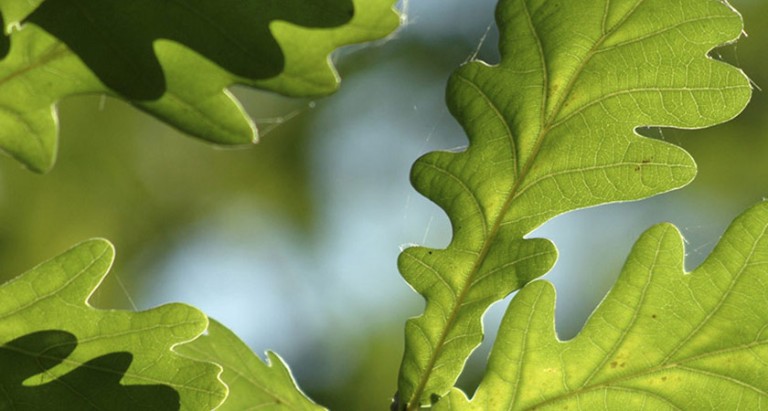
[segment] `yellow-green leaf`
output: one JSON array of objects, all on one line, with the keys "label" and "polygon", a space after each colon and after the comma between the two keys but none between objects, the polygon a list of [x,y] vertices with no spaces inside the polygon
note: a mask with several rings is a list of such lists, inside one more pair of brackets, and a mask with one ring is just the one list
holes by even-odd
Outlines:
[{"label": "yellow-green leaf", "polygon": [[550,241],[523,237],[552,217],[571,210],[611,202],[640,199],[684,186],[695,177],[695,162],[685,151],[668,143],[639,136],[634,130],[639,126],[706,127],[734,118],[745,106],[751,95],[750,83],[741,71],[707,56],[711,49],[740,37],[742,17],[721,0],[501,0],[495,13],[500,35],[501,62],[493,66],[476,60],[459,68],[448,81],[447,104],[470,138],[469,148],[463,152],[435,152],[422,157],[413,167],[412,180],[416,189],[445,209],[453,226],[453,239],[445,251],[414,247],[400,254],[399,267],[403,276],[427,301],[425,313],[406,324],[406,351],[402,362],[395,409],[416,409],[447,393],[457,379],[467,357],[482,340],[481,316],[490,305],[549,270],[557,255]]},{"label": "yellow-green leaf", "polygon": [[399,19],[393,8],[394,0],[296,0],[276,2],[259,0],[182,0],[173,2],[105,0],[53,0],[31,3],[14,0],[0,0],[0,11],[10,34],[10,47],[0,61],[0,148],[36,171],[47,171],[54,163],[57,141],[57,122],[53,104],[67,96],[88,93],[101,93],[120,97],[187,133],[218,144],[248,144],[257,140],[257,130],[227,87],[241,84],[294,96],[319,96],[333,92],[338,86],[339,80],[328,55],[339,46],[382,38],[398,27]]},{"label": "yellow-green leaf", "polygon": [[227,388],[218,378],[222,368],[214,364],[189,359],[174,352],[173,347],[196,338],[204,332],[208,324],[207,317],[196,309],[182,304],[171,304],[140,312],[95,309],[86,302],[106,275],[113,261],[114,251],[111,244],[103,240],[92,240],[80,244],[63,254],[34,268],[0,287],[0,385],[0,410],[75,410],[98,409],[121,410],[209,410],[218,406],[227,395]]},{"label": "yellow-green leaf", "polygon": [[660,224],[644,233],[634,247],[615,286],[589,319],[581,333],[572,340],[563,343],[556,338],[554,327],[554,289],[548,282],[538,281],[525,286],[513,300],[502,323],[483,381],[471,402],[457,389],[438,403],[437,410],[552,410],[575,409],[604,410],[632,409],[673,410],[761,410],[768,399],[768,303],[768,203],[762,203],[747,211],[733,222],[707,260],[691,273],[684,273],[684,244],[679,231],[670,224]]},{"label": "yellow-green leaf", "polygon": [[297,386],[287,366],[279,356],[271,351],[267,353],[268,363],[264,362],[255,355],[248,346],[231,331],[211,318],[206,334],[187,344],[177,347],[178,352],[198,360],[213,362],[223,367],[222,380],[229,386],[229,396],[218,411],[238,411],[255,409],[320,411],[326,409],[317,405],[304,395]]}]

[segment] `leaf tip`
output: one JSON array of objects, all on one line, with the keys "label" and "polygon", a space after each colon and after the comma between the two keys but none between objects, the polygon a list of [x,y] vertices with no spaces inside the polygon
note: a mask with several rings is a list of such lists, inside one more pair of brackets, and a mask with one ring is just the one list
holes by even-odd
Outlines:
[{"label": "leaf tip", "polygon": [[0,135],[0,151],[10,157],[20,162],[22,166],[31,171],[40,174],[46,174],[51,171],[55,164],[56,160],[56,147],[44,147],[42,142],[39,147],[29,147],[26,143],[19,146],[12,141],[7,141]]}]

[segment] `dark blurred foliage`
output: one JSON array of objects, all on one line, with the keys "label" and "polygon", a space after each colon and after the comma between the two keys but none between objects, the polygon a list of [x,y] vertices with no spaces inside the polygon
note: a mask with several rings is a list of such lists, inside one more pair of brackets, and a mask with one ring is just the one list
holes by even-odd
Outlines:
[{"label": "dark blurred foliage", "polygon": [[[153,284],[155,262],[166,260],[183,238],[187,228],[213,214],[226,212],[228,204],[239,203],[246,209],[263,210],[311,238],[318,227],[318,210],[329,205],[318,203],[312,184],[310,142],[334,130],[316,130],[313,124],[328,100],[318,100],[316,110],[307,102],[242,90],[236,91],[266,133],[257,146],[241,149],[219,149],[182,135],[117,100],[95,96],[68,99],[59,107],[62,129],[58,162],[51,173],[41,176],[28,171],[9,158],[0,158],[0,279],[7,280],[80,241],[96,236],[107,238],[117,246],[117,264],[92,301],[98,307],[131,307],[130,298]],[[298,358],[286,358],[303,389],[318,402],[336,410],[385,409],[396,386],[406,315],[417,315],[423,301],[403,286],[403,294],[412,296],[407,302],[393,296],[392,309],[380,312],[380,319],[360,318],[358,334],[328,332],[321,346],[307,344]],[[763,92],[756,90],[751,104],[737,120],[706,130],[642,130],[644,134],[682,145],[693,154],[700,168],[698,180],[680,192],[690,210],[713,208],[720,210],[717,225],[724,227],[730,219],[768,194],[768,102]],[[451,70],[471,56],[491,19],[490,14],[467,14],[475,5],[459,1],[441,3],[440,7],[458,10],[438,16],[449,20],[436,23],[428,11],[438,8],[424,4],[422,14],[415,13],[408,28],[386,43],[340,55],[339,68],[346,81],[339,93],[354,94],[355,82],[376,81],[382,65],[401,69],[394,90],[409,90],[424,82],[444,83]],[[742,68],[758,87],[768,88],[768,58],[763,51],[768,44],[768,3],[762,1],[732,0],[733,5],[745,15],[747,37],[712,54]],[[580,292],[585,300],[577,311],[587,314],[610,286],[617,272],[612,266],[611,273],[584,286]],[[487,350],[473,357],[470,371],[460,384],[470,390],[476,384]],[[324,368],[319,357],[348,358],[347,370],[337,374]],[[433,112],[422,114],[436,122],[453,123],[436,95]],[[479,56],[494,61],[494,35],[492,30]],[[450,148],[457,136],[436,135],[429,145]],[[381,110],[369,95],[358,95],[362,108],[375,111]],[[264,273],[260,281],[284,281],[280,273]],[[429,140],[428,131],[415,130],[411,137],[419,141]],[[331,113],[342,128],[347,113]],[[604,258],[618,265],[626,254]],[[359,135],[361,139],[387,138],[382,135]],[[483,1],[485,13],[490,12],[492,1]],[[564,333],[571,336],[578,330],[578,323]],[[401,101],[405,108],[415,105],[410,101]],[[253,347],[257,353],[271,347]],[[432,25],[426,30],[419,31],[422,24]],[[655,216],[653,207],[643,212]],[[388,275],[398,276],[393,268]],[[380,244],[390,248],[398,244]]]},{"label": "dark blurred foliage", "polygon": [[[93,237],[106,237],[115,244],[119,256],[114,270],[130,281],[141,281],[144,273],[125,272],[123,265],[139,253],[164,253],[173,233],[233,199],[263,204],[308,229],[312,218],[312,205],[308,198],[305,159],[307,133],[301,132],[306,122],[292,121],[280,127],[281,133],[268,134],[256,148],[222,150],[183,136],[119,101],[97,97],[83,97],[65,101],[60,108],[61,128],[60,151],[56,167],[48,175],[36,175],[5,157],[0,165],[0,276],[7,279],[83,240]],[[286,102],[280,98],[265,96],[248,98],[251,104],[270,105],[275,112],[286,112]]]}]

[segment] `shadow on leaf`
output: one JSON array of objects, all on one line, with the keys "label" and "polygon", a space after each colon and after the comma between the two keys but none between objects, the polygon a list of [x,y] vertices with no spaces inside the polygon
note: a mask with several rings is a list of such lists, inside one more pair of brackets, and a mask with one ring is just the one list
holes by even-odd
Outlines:
[{"label": "shadow on leaf", "polygon": [[283,71],[285,62],[284,56],[269,27],[271,22],[281,20],[305,27],[320,28],[340,26],[350,21],[354,13],[353,0],[186,0],[168,1],[146,0],[47,0],[26,19],[59,38],[88,65],[104,84],[127,98],[137,100],[153,100],[161,97],[166,91],[166,83],[162,68],[153,50],[154,40],[163,39],[175,41],[191,48],[233,74],[253,80],[275,77]]},{"label": "shadow on leaf", "polygon": [[[10,39],[4,32],[0,30],[0,59],[4,59],[10,51]],[[0,15],[0,27],[5,28],[5,21],[1,12]]]},{"label": "shadow on leaf", "polygon": [[46,330],[25,335],[0,347],[0,409],[27,410],[117,410],[160,410],[165,411],[180,410],[180,396],[172,387],[161,385],[120,385],[120,381],[133,360],[132,354],[125,352],[116,352],[101,356],[82,364],[76,369],[52,381],[36,385],[35,380],[42,377],[47,371],[64,361],[76,348],[77,340],[73,334],[59,330]]}]

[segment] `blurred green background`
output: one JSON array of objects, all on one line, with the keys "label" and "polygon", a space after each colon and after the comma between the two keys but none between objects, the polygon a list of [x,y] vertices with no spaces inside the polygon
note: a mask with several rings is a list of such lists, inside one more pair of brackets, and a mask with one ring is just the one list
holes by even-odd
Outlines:
[{"label": "blurred green background", "polygon": [[[408,182],[410,163],[427,151],[466,145],[464,135],[443,104],[444,82],[455,67],[473,57],[496,62],[493,0],[411,2],[407,7],[407,24],[389,41],[342,50],[334,57],[344,79],[340,93],[320,100],[292,100],[244,89],[235,90],[260,126],[263,140],[255,147],[235,150],[215,148],[187,137],[119,101],[98,96],[73,98],[60,104],[61,136],[58,163],[49,175],[31,174],[9,158],[0,158],[0,279],[6,280],[90,237],[105,237],[115,244],[119,256],[111,274],[90,301],[94,306],[144,309],[174,300],[191,303],[235,330],[258,354],[272,348],[289,362],[301,387],[315,400],[335,410],[385,409],[396,387],[405,318],[419,314],[424,303],[401,279],[395,266],[399,247],[413,243],[442,247],[450,240],[450,228],[443,212],[413,191]],[[533,233],[553,239],[562,253],[556,269],[546,276],[558,287],[557,326],[561,338],[572,338],[615,279],[634,240],[650,225],[663,221],[676,223],[687,237],[689,270],[705,257],[731,219],[768,195],[768,108],[764,93],[757,89],[749,107],[739,118],[722,126],[696,131],[644,129],[643,134],[677,143],[691,152],[699,165],[699,178],[685,189],[640,202],[609,205],[560,216]],[[732,5],[744,14],[747,37],[712,54],[742,68],[758,87],[768,87],[768,59],[763,52],[768,44],[768,2],[732,0]],[[487,342],[472,358],[460,384],[471,391],[487,355]],[[490,341],[506,304],[496,304],[485,319]]]}]

